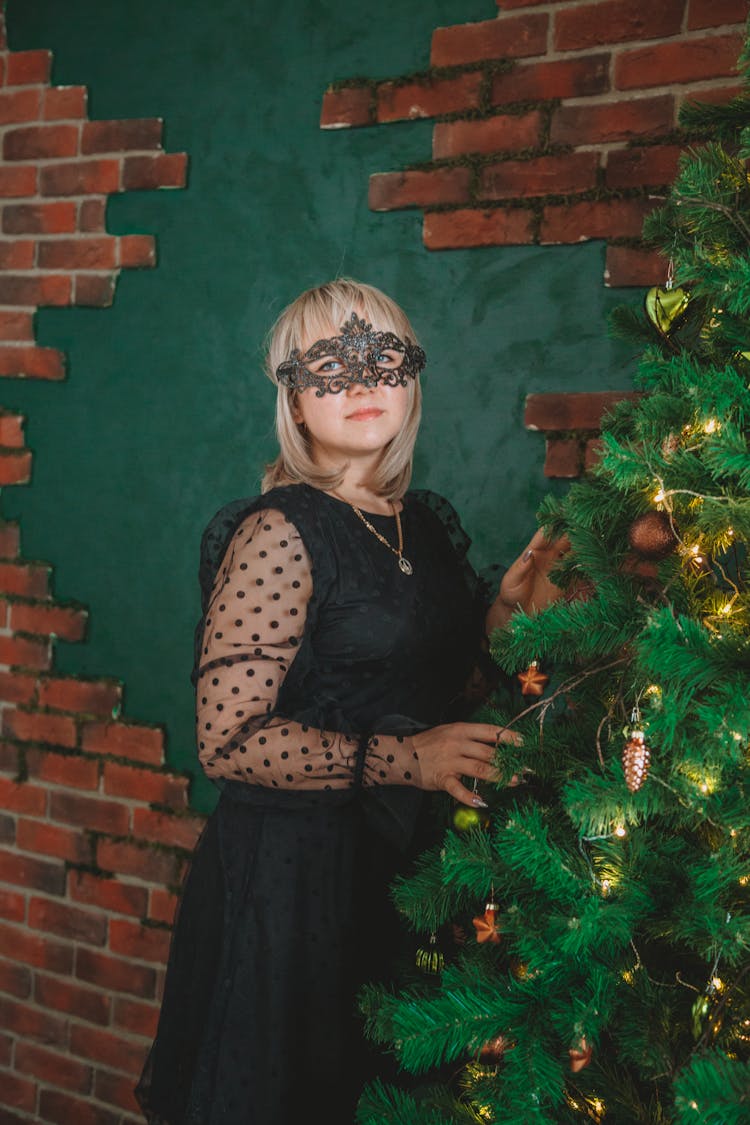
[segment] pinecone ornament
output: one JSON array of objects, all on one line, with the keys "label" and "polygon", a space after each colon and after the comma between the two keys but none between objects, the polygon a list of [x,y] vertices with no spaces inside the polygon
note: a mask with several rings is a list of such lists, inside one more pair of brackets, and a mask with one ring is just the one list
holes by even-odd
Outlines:
[{"label": "pinecone ornament", "polygon": [[626,782],[631,793],[639,790],[647,778],[650,766],[650,750],[645,739],[645,734],[643,730],[631,730],[623,751],[622,760]]}]

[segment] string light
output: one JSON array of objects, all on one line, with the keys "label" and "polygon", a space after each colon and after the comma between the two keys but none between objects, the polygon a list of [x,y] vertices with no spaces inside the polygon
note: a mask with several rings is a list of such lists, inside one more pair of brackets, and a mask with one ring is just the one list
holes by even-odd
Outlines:
[{"label": "string light", "polygon": [[614,829],[614,835],[621,838],[627,836],[627,831],[624,825],[617,825]]},{"label": "string light", "polygon": [[664,501],[666,497],[666,493],[664,492],[663,488],[659,488],[657,492],[652,497],[654,503],[660,503]]},{"label": "string light", "polygon": [[720,428],[717,419],[713,418],[708,418],[703,426],[703,430],[705,434],[710,434],[714,433]]}]

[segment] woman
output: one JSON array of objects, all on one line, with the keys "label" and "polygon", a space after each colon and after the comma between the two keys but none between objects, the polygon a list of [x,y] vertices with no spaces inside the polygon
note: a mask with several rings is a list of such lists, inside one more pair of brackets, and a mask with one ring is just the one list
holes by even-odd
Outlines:
[{"label": "woman", "polygon": [[365,981],[385,978],[400,937],[387,889],[395,874],[427,842],[422,793],[442,790],[463,804],[483,804],[475,784],[492,780],[496,747],[516,736],[486,724],[467,722],[466,687],[485,632],[506,621],[516,606],[539,608],[558,593],[545,576],[558,549],[539,534],[507,573],[489,612],[466,556],[468,542],[449,503],[431,493],[407,491],[420,415],[419,373],[426,360],[403,310],[373,287],[342,279],[304,293],[281,314],[270,336],[266,371],[277,386],[278,457],[265,474],[262,495],[223,507],[204,532],[201,557],[203,616],[196,631],[195,667],[198,752],[203,767],[222,792],[197,847],[176,923],[158,1033],[137,1093],[149,1121],[181,1125],[282,1125],[319,1117],[330,1125],[351,1125],[358,1093],[373,1069],[356,1012],[356,991]]}]

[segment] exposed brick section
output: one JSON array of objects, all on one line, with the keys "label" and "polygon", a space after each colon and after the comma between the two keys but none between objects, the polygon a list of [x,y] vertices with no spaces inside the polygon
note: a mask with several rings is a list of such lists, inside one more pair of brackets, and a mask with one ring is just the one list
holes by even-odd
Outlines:
[{"label": "exposed brick section", "polygon": [[539,157],[528,161],[507,161],[486,167],[481,174],[478,190],[479,197],[487,200],[512,199],[521,196],[538,196],[586,191],[595,187],[599,156],[596,151]]},{"label": "exposed brick section", "polygon": [[497,246],[529,243],[533,242],[533,216],[530,211],[520,208],[496,208],[481,210],[465,210],[429,213],[425,215],[423,227],[424,244],[428,249],[437,250],[484,246]]},{"label": "exposed brick section", "polygon": [[693,30],[737,24],[744,24],[750,13],[750,0],[689,0],[687,25],[689,30]]},{"label": "exposed brick section", "polygon": [[615,65],[615,86],[622,91],[736,75],[736,62],[743,44],[742,35],[731,34],[723,36],[712,36],[704,39],[668,42],[624,52],[617,57]]},{"label": "exposed brick section", "polygon": [[478,72],[467,72],[453,78],[428,78],[423,82],[406,84],[384,83],[378,85],[376,115],[378,122],[387,122],[405,119],[424,118],[477,109],[479,105],[483,76]]},{"label": "exposed brick section", "polygon": [[570,430],[599,430],[603,415],[622,399],[634,399],[639,397],[636,392],[615,392],[614,391],[564,394],[531,394],[526,399],[524,423],[527,428],[533,430],[563,431]]},{"label": "exposed brick section", "polygon": [[458,65],[491,59],[518,58],[544,54],[546,50],[549,16],[545,13],[534,13],[519,16],[440,28],[435,31],[432,38],[431,65],[437,67]]},{"label": "exposed brick section", "polygon": [[605,175],[607,186],[616,189],[650,186],[670,185],[676,175],[679,159],[683,150],[678,145],[652,145],[642,148],[630,148],[609,152]]},{"label": "exposed brick section", "polygon": [[666,275],[666,260],[657,252],[630,247],[618,246],[609,246],[606,253],[605,284],[610,287],[629,286],[650,286],[660,279],[664,279]]},{"label": "exposed brick section", "polygon": [[627,141],[669,131],[675,124],[675,104],[671,94],[652,98],[640,98],[618,103],[601,103],[597,105],[585,105],[563,106],[554,113],[549,136],[553,144],[592,144],[604,142]]},{"label": "exposed brick section", "polygon": [[656,206],[656,202],[639,198],[604,200],[578,203],[569,206],[553,205],[544,208],[540,237],[541,243],[566,244],[587,239],[603,239],[609,236],[636,238],[640,235],[645,215]]},{"label": "exposed brick section", "polygon": [[373,113],[372,106],[373,100],[372,91],[369,86],[352,86],[339,89],[330,89],[325,92],[321,111],[320,128],[328,129],[363,126],[373,123]]},{"label": "exposed brick section", "polygon": [[[185,870],[187,853],[204,822],[197,816],[167,814],[164,810],[187,811],[188,780],[165,770],[163,730],[121,719],[123,684],[108,677],[83,678],[54,671],[56,642],[84,640],[88,616],[83,604],[53,600],[50,565],[20,557],[19,525],[0,520],[0,1007],[0,1119],[10,1125],[34,1120],[92,1125],[125,1125],[139,1119],[132,1088],[155,1023],[175,901],[174,889]],[[106,228],[107,196],[125,190],[183,186],[186,177],[187,157],[162,151],[162,122],[157,118],[88,121],[86,88],[49,86],[51,56],[47,50],[8,52],[0,6],[0,378],[63,379],[66,371],[62,353],[35,343],[35,310],[77,304],[101,309],[111,304],[121,269],[153,268],[157,250],[153,234],[111,235]],[[0,407],[0,486],[27,482],[33,470],[22,415]]]},{"label": "exposed brick section", "polygon": [[469,169],[463,167],[444,168],[427,171],[397,172],[376,174],[370,177],[369,194],[369,207],[375,211],[383,211],[409,207],[426,207],[445,204],[468,202],[471,174]]},{"label": "exposed brick section", "polygon": [[571,8],[564,8],[555,14],[554,46],[557,50],[586,49],[608,43],[618,43],[661,38],[674,35],[680,31],[684,9],[684,0],[663,0],[658,4],[644,4],[642,0],[608,0],[608,2],[591,3]]},{"label": "exposed brick section", "polygon": [[489,154],[520,151],[537,147],[540,143],[544,119],[539,110],[520,115],[500,114],[485,120],[468,120],[436,124],[433,134],[433,159],[444,159],[471,153]]}]

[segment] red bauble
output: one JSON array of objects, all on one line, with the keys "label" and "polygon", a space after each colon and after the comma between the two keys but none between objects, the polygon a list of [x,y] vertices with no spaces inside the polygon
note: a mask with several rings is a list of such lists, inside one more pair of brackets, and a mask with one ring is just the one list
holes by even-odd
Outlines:
[{"label": "red bauble", "polygon": [[654,510],[645,513],[635,519],[631,525],[628,534],[628,542],[632,549],[642,558],[653,560],[663,559],[673,552],[678,542],[671,517],[667,512]]}]

